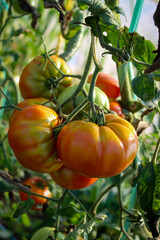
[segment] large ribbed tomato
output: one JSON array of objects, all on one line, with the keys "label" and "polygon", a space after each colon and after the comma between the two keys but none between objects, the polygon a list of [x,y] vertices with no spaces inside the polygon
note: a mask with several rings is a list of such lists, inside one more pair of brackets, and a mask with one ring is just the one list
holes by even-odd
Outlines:
[{"label": "large ribbed tomato", "polygon": [[[61,73],[55,68],[49,60],[47,60],[47,64],[45,66],[45,62],[43,57],[41,56],[37,56],[39,57],[34,58],[23,70],[21,75],[19,84],[21,93],[23,98],[26,99],[26,98],[43,97],[49,99],[53,98],[53,94],[51,86],[51,79],[54,83],[54,80],[56,80],[61,77]],[[60,69],[63,73],[67,74],[71,74],[71,71],[69,67],[66,62],[62,59],[55,55],[50,56],[50,57],[58,69]],[[72,83],[72,79],[71,77],[67,77],[62,79],[62,80],[58,82],[53,84],[54,90],[57,97],[63,89],[71,85]]]},{"label": "large ribbed tomato", "polygon": [[58,136],[57,141],[57,148],[58,154],[60,158],[63,162],[66,167],[73,171],[85,176],[102,178],[109,177],[119,174],[121,172],[131,164],[134,159],[136,155],[138,146],[138,142],[137,135],[133,126],[127,121],[121,118],[114,114],[105,114],[105,126],[99,126],[91,122],[82,121],[82,120],[73,121],[63,127]]},{"label": "large ribbed tomato", "polygon": [[[101,89],[106,94],[108,98],[116,99],[120,94],[120,91],[119,84],[118,80],[117,80],[111,76],[103,72],[100,72],[98,75],[96,82],[96,84],[95,85]],[[88,78],[88,82],[90,82],[92,77],[92,73]]]},{"label": "large ribbed tomato", "polygon": [[[20,107],[18,108],[23,109],[31,105],[41,105],[45,104],[43,105],[46,106],[52,109],[56,109],[56,104],[52,102],[51,103],[48,99],[44,98],[32,98],[30,99],[26,99],[23,101],[19,103],[18,103],[17,107]],[[11,116],[9,122],[10,127],[13,122],[16,116],[16,115],[21,111],[15,108]]]},{"label": "large ribbed tomato", "polygon": [[97,179],[98,178],[91,178],[77,174],[78,173],[75,173],[64,166],[63,167],[54,172],[50,174],[53,180],[60,186],[66,189],[73,190],[75,190],[85,188],[89,186],[94,183]]},{"label": "large ribbed tomato", "polygon": [[[35,176],[28,178],[23,181],[23,184],[29,186],[30,186],[30,191],[43,196],[47,197],[51,197],[52,195],[50,191],[49,192],[49,187],[47,185],[46,181],[44,180],[39,176]],[[33,199],[35,202],[32,208],[33,209],[39,209],[38,206],[38,205],[42,205],[48,201],[45,198],[34,195],[30,195],[31,199]],[[20,191],[19,194],[20,194],[20,198],[22,201],[26,201],[28,198],[28,194],[24,192]]]},{"label": "large ribbed tomato", "polygon": [[51,172],[55,171],[61,167],[62,163],[57,157],[56,145],[56,141],[53,135],[52,129],[59,124],[59,119],[57,113],[53,110],[47,107],[39,105],[33,105],[24,109],[18,113],[10,127],[8,133],[8,137],[9,143],[18,161],[25,167],[34,171],[41,172]]}]

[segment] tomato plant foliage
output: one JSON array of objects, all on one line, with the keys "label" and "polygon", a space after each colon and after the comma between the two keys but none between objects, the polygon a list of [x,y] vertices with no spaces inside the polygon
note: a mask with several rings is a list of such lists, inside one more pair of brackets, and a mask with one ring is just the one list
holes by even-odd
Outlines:
[{"label": "tomato plant foliage", "polygon": [[[18,239],[23,236],[24,240],[41,238],[67,239],[71,240],[94,239],[130,239],[141,240],[159,236],[160,202],[160,173],[159,132],[160,92],[159,85],[160,73],[159,68],[160,52],[158,39],[158,49],[153,43],[138,32],[130,32],[129,28],[121,25],[121,17],[126,17],[125,12],[121,7],[118,0],[88,0],[40,1],[4,0],[0,5],[0,119],[1,128],[0,137],[0,216],[0,239]],[[110,64],[115,65],[118,82],[106,71],[104,63],[109,55],[113,56]],[[33,182],[27,182],[26,179],[41,179],[50,194],[45,195],[41,187],[33,186]],[[160,3],[158,3],[154,16],[154,22],[159,32],[160,24],[158,19]],[[107,84],[105,78],[98,80],[100,76],[109,76],[110,80]],[[37,204],[41,204],[40,211],[37,211]],[[97,54],[100,47],[102,51],[102,55]],[[135,75],[131,77],[131,67]]]}]

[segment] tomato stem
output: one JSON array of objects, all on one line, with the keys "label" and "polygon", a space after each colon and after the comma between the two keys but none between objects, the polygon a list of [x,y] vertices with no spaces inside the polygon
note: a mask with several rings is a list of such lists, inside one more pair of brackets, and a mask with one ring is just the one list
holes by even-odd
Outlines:
[{"label": "tomato stem", "polygon": [[121,101],[120,101],[123,108],[124,108],[131,112],[135,112],[141,109],[142,107],[141,102],[140,104],[139,100],[135,99],[131,84],[131,77],[128,70],[128,63],[124,64],[117,62],[117,69],[119,81],[120,90],[121,94]]},{"label": "tomato stem", "polygon": [[22,109],[13,104],[4,92],[0,87],[0,91],[2,94],[6,99],[9,103],[9,105],[7,106],[1,106],[0,109],[7,108],[13,108],[17,109],[21,111]]},{"label": "tomato stem", "polygon": [[91,44],[89,51],[88,56],[85,67],[81,80],[77,88],[74,93],[70,96],[66,100],[61,106],[62,107],[68,102],[73,99],[76,98],[77,94],[84,89],[85,92],[85,88],[84,87],[88,79],[89,72],[92,64],[92,46]]},{"label": "tomato stem", "polygon": [[156,148],[154,152],[153,158],[152,159],[153,165],[157,164],[157,158],[160,145],[160,138],[159,138],[157,143]]},{"label": "tomato stem", "polygon": [[109,45],[105,43],[104,39],[103,38],[102,32],[100,26],[98,22],[98,20],[96,17],[95,22],[96,26],[99,39],[99,40],[101,47],[106,49],[107,50],[109,51],[107,53],[117,57],[120,62],[125,63],[129,61],[130,60],[130,56],[126,49],[116,48]]}]

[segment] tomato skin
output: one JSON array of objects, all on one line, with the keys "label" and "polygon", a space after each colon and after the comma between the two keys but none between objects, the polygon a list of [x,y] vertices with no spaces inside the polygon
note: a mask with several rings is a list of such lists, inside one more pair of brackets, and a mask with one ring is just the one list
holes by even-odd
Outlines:
[{"label": "tomato skin", "polygon": [[121,172],[131,164],[135,157],[137,152],[138,146],[138,140],[137,135],[134,128],[130,123],[114,114],[105,114],[105,126],[99,126],[91,122],[86,122],[81,120],[73,121],[68,124],[66,124],[60,132],[57,139],[57,148],[58,154],[60,158],[63,162],[66,167],[73,171],[78,173],[78,174],[93,178],[95,177],[100,178],[104,178],[114,176]]},{"label": "tomato skin", "polygon": [[[98,75],[96,82],[96,84],[95,85],[101,89],[106,94],[108,98],[112,98],[115,99],[120,96],[120,90],[118,80],[117,80],[111,76],[105,73],[101,72]],[[90,82],[92,77],[92,73],[88,78],[88,82]]]},{"label": "tomato skin", "polygon": [[[51,192],[50,192],[46,182],[42,178],[38,176],[34,176],[34,177],[27,178],[27,179],[23,181],[23,184],[29,186],[30,186],[30,191],[41,195],[46,197],[50,197],[52,196]],[[29,197],[35,201],[35,203],[32,208],[33,209],[37,209],[37,205],[42,205],[48,201],[44,198],[33,195],[29,195],[31,196]],[[28,194],[20,191],[19,193],[20,195],[20,199],[23,201],[27,201],[28,197]]]},{"label": "tomato skin", "polygon": [[[24,109],[28,107],[28,106],[35,105],[41,105],[45,103],[47,103],[43,106],[46,106],[54,110],[56,109],[56,104],[52,102],[48,102],[49,100],[45,98],[33,98],[29,99],[26,99],[23,101],[19,103],[18,103],[17,107],[21,108],[19,109]],[[13,122],[16,116],[16,115],[21,111],[15,108],[11,116],[9,122],[10,127]]]},{"label": "tomato skin", "polygon": [[[101,108],[109,109],[109,102],[108,97],[104,94],[105,93],[98,88],[96,86],[94,90],[94,96],[93,94],[94,99],[94,103],[98,105]],[[76,104],[76,106],[77,106],[81,104],[85,99],[85,97],[81,91],[80,94],[79,92],[75,101],[73,101],[73,100],[66,103],[62,108],[63,113],[68,114],[74,110]],[[61,94],[59,95],[58,100],[61,105],[68,99],[68,97],[72,95],[76,90],[79,84],[75,84],[75,85],[69,87],[63,90]],[[90,84],[86,84],[85,87],[87,94],[89,93]],[[88,107],[84,107],[84,110],[88,110],[90,108]]]},{"label": "tomato skin", "polygon": [[61,160],[57,158],[56,144],[56,140],[54,139],[52,129],[59,124],[59,119],[57,113],[53,110],[47,107],[39,105],[33,105],[24,109],[18,113],[8,132],[8,137],[9,143],[17,159],[24,167],[34,171],[41,172],[51,172],[55,171],[62,166]]},{"label": "tomato skin", "polygon": [[124,115],[120,104],[116,101],[110,101],[110,110],[116,112],[119,117],[124,118]]},{"label": "tomato skin", "polygon": [[63,167],[54,172],[50,174],[53,180],[60,186],[66,189],[72,190],[76,190],[88,187],[89,186],[98,180],[96,179],[98,178],[90,178],[80,175],[76,173],[75,173],[64,166]]},{"label": "tomato skin", "polygon": [[[61,75],[59,71],[55,68],[49,60],[47,60],[47,63],[45,67],[45,62],[40,55],[39,57],[34,58],[29,64],[25,66],[20,77],[19,87],[23,98],[25,99],[29,98],[42,97],[49,99],[53,97],[52,89],[50,84],[49,79],[54,78],[52,79],[57,79],[62,76]],[[50,57],[57,67],[59,69],[64,73],[67,74],[71,74],[71,71],[69,67],[66,62],[62,59],[55,55],[50,56]],[[55,95],[58,96],[63,89],[71,85],[72,85],[72,79],[71,77],[67,77],[63,79],[56,85],[55,91]]]}]

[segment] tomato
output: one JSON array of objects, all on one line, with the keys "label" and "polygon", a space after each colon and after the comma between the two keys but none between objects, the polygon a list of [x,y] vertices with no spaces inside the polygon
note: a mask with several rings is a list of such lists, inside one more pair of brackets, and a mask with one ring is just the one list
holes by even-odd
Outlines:
[{"label": "tomato", "polygon": [[[100,107],[101,108],[109,109],[109,102],[108,98],[103,91],[102,92],[99,88],[95,87],[94,94],[94,103]],[[79,92],[75,101],[72,100],[66,103],[62,108],[63,113],[68,114],[74,110],[75,106],[77,106],[81,104],[84,101],[85,97],[83,93],[81,91],[80,94]],[[63,92],[59,95],[58,100],[61,105],[75,92],[78,86],[78,84],[73,85],[63,90]],[[90,84],[86,84],[85,88],[88,95],[89,92]],[[85,107],[84,110],[89,110],[89,107]]]},{"label": "tomato", "polygon": [[[17,107],[20,107],[18,108],[23,109],[31,105],[43,105],[53,109],[56,109],[56,104],[52,102],[49,102],[49,100],[45,98],[32,98],[30,99],[26,99],[18,104]],[[11,116],[9,122],[10,127],[13,122],[16,116],[16,115],[21,111],[15,108]]]},{"label": "tomato", "polygon": [[[35,58],[23,69],[23,70],[21,75],[19,84],[21,93],[24,99],[28,98],[43,97],[49,99],[53,98],[53,94],[50,80],[56,80],[61,77],[61,75],[59,71],[55,68],[49,60],[47,60],[47,64],[45,66],[45,62],[43,58],[44,57],[39,56]],[[71,74],[71,71],[69,67],[66,62],[62,59],[55,55],[50,56],[50,57],[58,69],[60,69],[63,73],[67,74]],[[54,87],[55,95],[58,96],[63,89],[71,85],[72,83],[72,79],[71,77],[67,77],[58,82]]]},{"label": "tomato", "polygon": [[56,141],[53,135],[52,129],[59,124],[59,119],[57,113],[53,110],[47,107],[39,105],[33,105],[24,109],[18,113],[9,129],[8,133],[8,137],[9,143],[17,159],[24,167],[34,171],[41,172],[51,172],[55,171],[62,166],[62,162],[57,157],[56,145]]},{"label": "tomato", "polygon": [[63,161],[64,165],[71,170],[85,176],[89,177],[104,178],[114,176],[121,172],[131,164],[135,157],[137,152],[138,146],[138,140],[136,132],[133,126],[126,120],[121,118],[114,114],[105,114],[105,126],[98,126],[97,124],[90,122],[86,122],[81,120],[73,121],[65,125],[60,132],[57,139],[57,149],[59,158]]},{"label": "tomato", "polygon": [[[120,97],[120,90],[118,80],[117,80],[111,76],[105,73],[101,72],[98,75],[96,82],[96,84],[95,85],[101,89],[108,97],[109,98],[116,99],[119,95]],[[92,73],[88,78],[88,82],[90,82],[92,77]]]},{"label": "tomato", "polygon": [[87,187],[92,184],[98,179],[96,178],[91,178],[83,176],[80,175],[75,173],[64,166],[63,167],[52,173],[50,173],[50,174],[52,178],[58,185],[62,187],[70,190],[74,190],[81,189]]},{"label": "tomato", "polygon": [[110,110],[115,112],[119,115],[117,116],[124,118],[124,115],[120,104],[116,101],[110,101]]},{"label": "tomato", "polygon": [[[38,176],[33,176],[35,177],[31,177],[23,181],[23,184],[26,185],[31,186],[30,191],[35,193],[46,197],[50,197],[52,196],[51,192],[50,192],[46,182],[42,178]],[[36,205],[42,205],[48,201],[45,198],[39,197],[35,195],[30,195],[30,198],[34,200],[35,202],[35,203],[32,208],[33,209],[38,209],[38,206]],[[22,201],[26,201],[28,198],[28,194],[20,191],[19,194],[20,194],[20,198]]]}]

